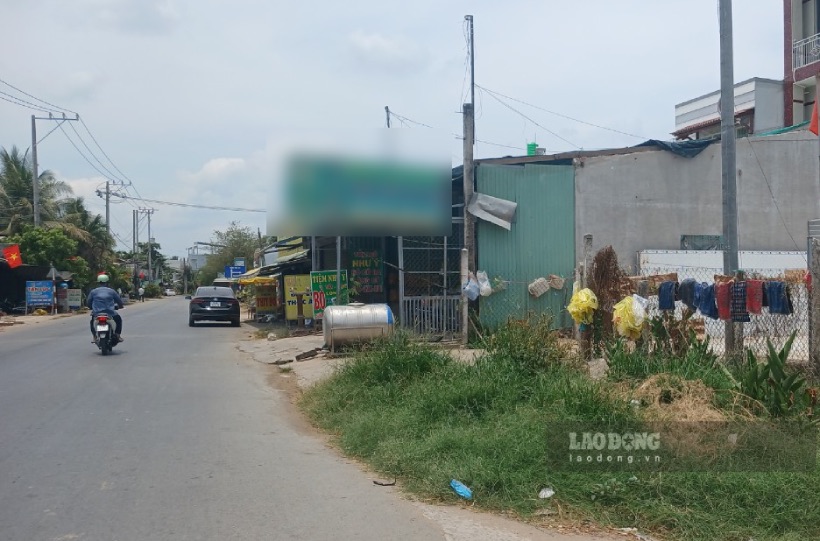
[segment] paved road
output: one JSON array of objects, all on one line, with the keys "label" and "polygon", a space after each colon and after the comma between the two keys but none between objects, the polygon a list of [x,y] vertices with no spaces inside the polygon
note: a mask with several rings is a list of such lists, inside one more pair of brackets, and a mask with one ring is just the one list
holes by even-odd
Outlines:
[{"label": "paved road", "polygon": [[268,367],[239,354],[234,344],[247,330],[218,326],[188,328],[185,299],[179,296],[129,306],[123,311],[125,340],[110,357],[102,357],[91,342],[86,316],[76,316],[0,331],[0,541],[71,540],[141,541],[158,540],[391,539],[430,540],[445,538],[441,525],[425,517],[422,509],[375,485],[358,468],[337,457],[316,438],[298,428],[284,413],[288,399],[267,384]]}]

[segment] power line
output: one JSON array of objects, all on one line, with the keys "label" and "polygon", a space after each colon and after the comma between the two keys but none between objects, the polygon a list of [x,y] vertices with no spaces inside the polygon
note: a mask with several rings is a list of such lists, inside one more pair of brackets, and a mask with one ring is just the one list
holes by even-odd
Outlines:
[{"label": "power line", "polygon": [[76,129],[73,124],[69,124],[72,130],[83,145],[89,153],[104,170],[109,174],[111,179],[118,179],[115,181],[124,182],[119,179],[116,176],[111,170],[107,168],[91,149]]},{"label": "power line", "polygon": [[433,127],[428,125],[408,118],[398,114],[392,111],[389,111],[389,114],[393,117],[397,118],[400,122],[405,121],[427,128],[434,129]]},{"label": "power line", "polygon": [[[424,127],[431,129],[436,129],[431,126],[405,117],[396,113],[392,111],[388,111],[391,116],[396,118],[402,125],[408,127],[405,121]],[[476,139],[476,142],[501,147],[519,150],[523,150],[525,148],[481,140]],[[451,134],[457,138],[463,139],[463,136],[455,133]]]},{"label": "power line", "polygon": [[84,153],[80,149],[64,129],[60,123],[59,127],[68,140],[75,149],[91,167],[97,171],[101,175],[105,178],[109,180],[114,180],[110,178],[92,163]]},{"label": "power line", "polygon": [[650,138],[637,135],[612,128],[607,127],[588,122],[553,111],[547,109],[506,95],[486,88],[476,84],[476,87],[492,95],[494,94],[501,97],[529,106],[565,119],[587,125],[593,127],[636,138],[645,140]]},{"label": "power line", "polygon": [[[559,139],[571,145],[576,148],[581,149],[581,147],[543,126],[526,115],[503,101],[495,95],[488,91],[488,94],[494,99],[504,106],[527,120],[536,126],[537,126]],[[482,92],[487,90],[482,87],[476,85]]]},{"label": "power line", "polygon": [[60,112],[69,112],[75,115],[78,115],[78,113],[69,109],[58,106],[46,101],[26,92],[19,88],[11,84],[4,80],[0,79],[0,83],[2,83],[28,97],[45,104],[51,107],[56,109]]},{"label": "power line", "polygon": [[133,183],[130,178],[121,171],[100,145],[82,118],[79,119],[81,123],[93,141],[108,161],[117,172],[125,179],[130,183],[134,184]]},{"label": "power line", "polygon": [[[5,92],[0,91],[0,99],[10,103],[30,109],[36,111],[47,113],[51,113],[52,111],[43,108],[25,100],[23,100]],[[9,97],[2,97],[7,96]]]},{"label": "power line", "polygon": [[212,206],[173,202],[136,197],[120,193],[115,194],[114,193],[110,194],[125,199],[129,199],[152,203],[181,207],[196,208],[214,210],[234,211],[239,212],[252,212],[263,213],[268,212],[264,209],[255,209],[235,207]]}]

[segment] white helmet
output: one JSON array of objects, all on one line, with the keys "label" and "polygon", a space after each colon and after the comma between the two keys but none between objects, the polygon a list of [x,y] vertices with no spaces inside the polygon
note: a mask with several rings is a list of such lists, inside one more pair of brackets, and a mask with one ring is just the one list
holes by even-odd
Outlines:
[{"label": "white helmet", "polygon": [[97,276],[97,281],[100,283],[107,283],[109,280],[109,276],[106,274],[102,273]]}]

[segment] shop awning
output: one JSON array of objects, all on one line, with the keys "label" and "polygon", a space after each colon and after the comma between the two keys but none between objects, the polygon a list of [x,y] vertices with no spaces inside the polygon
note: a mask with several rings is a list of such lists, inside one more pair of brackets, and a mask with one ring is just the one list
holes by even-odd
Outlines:
[{"label": "shop awning", "polygon": [[239,280],[251,278],[258,276],[259,273],[261,269],[261,267],[257,268],[255,268],[248,271],[243,274],[242,274],[233,278],[238,278]]},{"label": "shop awning", "polygon": [[306,249],[289,255],[278,258],[273,264],[264,266],[260,270],[260,277],[264,277],[275,273],[279,269],[285,266],[304,262],[309,260],[309,254],[310,250]]},{"label": "shop awning", "polygon": [[255,277],[243,278],[239,278],[238,281],[240,285],[272,285],[276,283],[276,279],[272,276],[253,276]]}]

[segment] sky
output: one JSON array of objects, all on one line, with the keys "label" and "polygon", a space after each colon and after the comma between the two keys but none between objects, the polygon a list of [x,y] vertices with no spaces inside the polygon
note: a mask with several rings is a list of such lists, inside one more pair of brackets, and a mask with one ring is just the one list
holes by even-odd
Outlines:
[{"label": "sky", "polygon": [[[105,203],[95,192],[111,180],[131,182],[123,193],[151,201],[111,197],[111,227],[121,249],[131,249],[133,208],[152,208],[151,233],[165,255],[184,257],[195,242],[207,242],[234,221],[266,234],[265,211],[279,184],[282,161],[295,148],[309,148],[312,142],[333,141],[352,147],[369,145],[385,126],[385,105],[394,113],[391,124],[416,138],[440,141],[440,154],[456,166],[462,161],[462,104],[470,101],[465,14],[474,16],[477,158],[526,154],[526,144],[533,141],[550,152],[631,146],[649,139],[672,140],[675,104],[720,89],[718,0],[477,0],[416,0],[409,2],[367,0],[296,2],[265,0],[0,0],[0,79],[38,99],[79,114],[83,122],[67,122],[43,139],[57,122],[37,120],[39,169],[50,169],[82,196],[91,210],[104,215]],[[781,0],[739,0],[733,4],[734,79],[783,78],[783,5]],[[48,116],[19,103],[43,104],[0,81],[0,147],[27,149],[31,142],[31,115]],[[246,209],[235,211],[174,206],[159,202]],[[139,239],[147,240],[147,220],[143,219]]]}]

